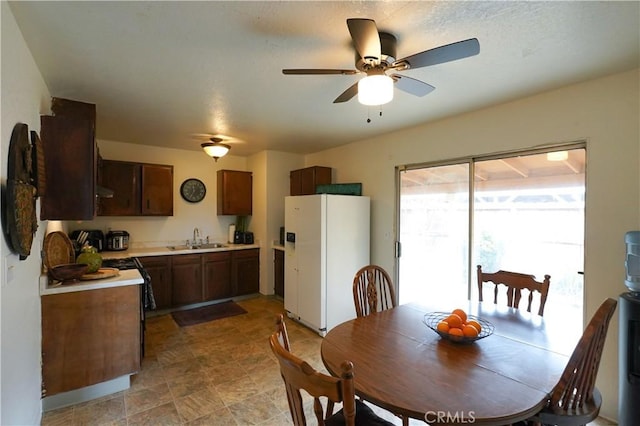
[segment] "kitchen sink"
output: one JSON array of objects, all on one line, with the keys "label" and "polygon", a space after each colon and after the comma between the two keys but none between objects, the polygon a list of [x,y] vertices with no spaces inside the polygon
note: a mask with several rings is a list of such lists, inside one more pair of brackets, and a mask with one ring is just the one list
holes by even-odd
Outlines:
[{"label": "kitchen sink", "polygon": [[201,249],[222,248],[227,247],[227,245],[220,243],[202,243],[204,244],[199,244],[191,246],[183,245],[168,246],[166,247],[170,250],[190,250]]}]

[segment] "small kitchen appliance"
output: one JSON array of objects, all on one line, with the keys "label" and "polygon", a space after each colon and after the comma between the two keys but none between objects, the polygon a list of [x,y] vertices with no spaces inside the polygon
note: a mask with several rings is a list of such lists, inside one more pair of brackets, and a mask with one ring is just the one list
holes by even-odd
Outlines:
[{"label": "small kitchen appliance", "polygon": [[78,253],[84,244],[86,243],[96,248],[98,252],[105,250],[105,238],[104,233],[100,230],[76,230],[71,233],[70,238],[71,240],[76,242],[75,247]]},{"label": "small kitchen appliance", "polygon": [[109,231],[106,237],[106,250],[111,251],[120,251],[127,250],[129,246],[129,234],[127,231],[119,230]]},{"label": "small kitchen appliance", "polygon": [[254,244],[254,236],[253,232],[249,232],[237,231],[237,229],[234,233],[234,237],[233,242],[235,244]]}]

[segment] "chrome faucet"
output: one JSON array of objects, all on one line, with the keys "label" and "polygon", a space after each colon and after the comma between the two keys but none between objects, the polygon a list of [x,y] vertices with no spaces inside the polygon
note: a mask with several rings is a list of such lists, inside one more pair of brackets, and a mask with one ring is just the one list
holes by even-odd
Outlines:
[{"label": "chrome faucet", "polygon": [[193,231],[193,244],[196,245],[198,244],[198,240],[200,239],[200,232],[198,228],[196,226]]}]

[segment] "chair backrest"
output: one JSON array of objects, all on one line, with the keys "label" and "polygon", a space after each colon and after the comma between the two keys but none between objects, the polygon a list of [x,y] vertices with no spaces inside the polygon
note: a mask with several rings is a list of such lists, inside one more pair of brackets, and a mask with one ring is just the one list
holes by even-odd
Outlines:
[{"label": "chair backrest", "polygon": [[[346,426],[354,426],[356,413],[355,396],[355,389],[353,381],[353,364],[347,360],[341,365],[342,372],[341,377],[338,378],[323,374],[317,371],[306,362],[296,356],[289,351],[289,342],[282,314],[276,318],[276,329],[270,337],[270,346],[279,363],[281,375],[284,381],[290,410],[294,426],[306,426],[306,421],[301,390],[305,391],[314,398],[313,409],[318,425],[325,425],[324,420],[333,414],[334,404],[342,402],[345,421]],[[327,397],[326,410],[322,409],[321,397]]]},{"label": "chair backrest", "polygon": [[559,381],[552,392],[551,397],[545,411],[564,417],[584,417],[576,420],[576,424],[586,424],[598,415],[601,399],[599,394],[594,402],[595,383],[610,320],[617,306],[617,300],[608,297],[600,306],[585,329],[581,338],[577,344]]},{"label": "chair backrest", "polygon": [[507,303],[509,307],[519,308],[519,305],[523,289],[529,290],[527,307],[527,311],[531,312],[534,292],[540,293],[540,297],[538,315],[543,316],[545,306],[549,289],[550,281],[550,275],[545,275],[543,282],[536,281],[534,275],[520,273],[501,270],[494,273],[483,272],[481,265],[477,265],[477,280],[479,296],[479,300],[483,302],[483,282],[492,282],[495,284],[494,291],[494,303],[497,303],[499,285],[501,284],[506,286]]},{"label": "chair backrest", "polygon": [[371,313],[380,311],[392,308],[396,306],[395,291],[391,280],[388,274],[382,267],[375,265],[367,265],[359,270],[356,274],[353,281],[353,296],[357,317],[367,316]]}]

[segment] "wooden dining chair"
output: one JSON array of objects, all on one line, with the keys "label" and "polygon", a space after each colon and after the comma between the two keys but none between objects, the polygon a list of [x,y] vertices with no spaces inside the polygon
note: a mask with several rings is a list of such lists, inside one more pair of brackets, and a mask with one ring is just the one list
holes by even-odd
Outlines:
[{"label": "wooden dining chair", "polygon": [[616,308],[617,303],[616,299],[608,298],[601,305],[594,315],[585,329],[570,358],[568,363],[544,408],[526,423],[530,424],[559,425],[574,426],[585,425],[597,418],[602,402],[602,397],[595,385],[598,370],[610,320]]},{"label": "wooden dining chair", "polygon": [[396,301],[394,288],[390,277],[386,271],[381,267],[376,265],[367,265],[359,270],[356,274],[353,281],[353,295],[357,318],[366,316],[372,313],[392,308],[396,306]]},{"label": "wooden dining chair", "polygon": [[[290,410],[294,426],[307,426],[304,409],[302,389],[313,398],[313,409],[318,425],[332,426],[336,425],[357,426],[389,426],[393,424],[379,417],[366,405],[362,401],[355,399],[355,390],[353,378],[353,364],[349,361],[344,361],[341,366],[342,372],[339,378],[323,374],[317,371],[310,365],[290,352],[289,339],[287,333],[283,315],[279,314],[276,319],[276,329],[269,338],[270,346],[279,363],[281,375],[284,381]],[[334,414],[334,405],[342,402],[342,409]],[[326,398],[326,408],[323,410],[321,398]]]},{"label": "wooden dining chair", "polygon": [[523,288],[529,291],[527,307],[527,311],[531,312],[534,292],[540,294],[538,315],[543,316],[545,306],[550,284],[550,275],[545,275],[543,282],[536,281],[534,275],[520,273],[501,270],[494,273],[483,272],[481,265],[477,265],[477,281],[479,296],[479,301],[483,301],[483,283],[492,281],[495,285],[494,290],[494,303],[497,303],[499,291],[499,285],[506,285],[507,306],[517,308],[519,308]]}]

